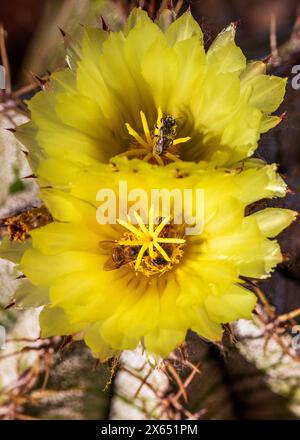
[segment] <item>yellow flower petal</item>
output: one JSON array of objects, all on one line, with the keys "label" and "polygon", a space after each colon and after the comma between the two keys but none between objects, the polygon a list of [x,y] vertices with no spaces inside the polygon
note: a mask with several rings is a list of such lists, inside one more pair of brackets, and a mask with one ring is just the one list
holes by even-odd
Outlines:
[{"label": "yellow flower petal", "polygon": [[67,316],[61,308],[55,308],[47,307],[42,310],[40,315],[41,337],[46,338],[53,336],[60,335],[71,335],[81,330],[84,324],[71,325],[69,321]]},{"label": "yellow flower petal", "polygon": [[252,93],[249,102],[250,104],[267,113],[275,111],[283,100],[285,93],[286,84],[287,80],[279,77],[266,75],[257,75],[247,82],[247,86],[251,85],[252,89]]},{"label": "yellow flower petal", "polygon": [[234,24],[232,24],[218,35],[210,47],[207,54],[207,61],[210,68],[213,69],[213,72],[220,72],[224,73],[229,72],[238,72],[246,67],[246,60],[240,48],[234,43],[236,29]]},{"label": "yellow flower petal", "polygon": [[49,295],[49,289],[44,287],[38,286],[33,286],[28,279],[23,279],[14,294],[14,298],[17,307],[26,308],[34,308],[42,306],[49,304],[50,300]]},{"label": "yellow flower petal", "polygon": [[177,42],[187,40],[194,36],[196,36],[199,42],[203,43],[203,34],[199,25],[195,20],[192,15],[190,11],[188,11],[183,14],[169,26],[165,32],[166,39],[168,43],[172,46]]},{"label": "yellow flower petal", "polygon": [[[50,255],[52,256],[45,255],[34,249],[29,249],[24,254],[20,263],[20,268],[26,275],[34,285],[49,286],[57,279],[61,276],[67,273],[79,272],[85,270],[97,270],[101,267],[103,267],[103,256],[86,252],[78,252],[70,251],[62,253],[58,255]],[[48,270],[50,266],[52,270]]]},{"label": "yellow flower petal", "polygon": [[118,351],[112,350],[110,346],[102,339],[100,331],[101,327],[101,323],[97,323],[88,327],[84,334],[84,339],[86,343],[91,349],[99,359],[102,362],[106,362],[110,358],[118,354]]},{"label": "yellow flower petal", "polygon": [[213,321],[221,323],[230,322],[240,319],[251,319],[253,310],[257,300],[255,294],[239,286],[232,286],[227,293],[220,295],[209,295],[205,302],[206,310]]},{"label": "yellow flower petal", "polygon": [[278,235],[281,231],[289,226],[297,217],[297,213],[294,211],[286,209],[274,208],[266,208],[266,209],[253,213],[251,217],[255,218],[260,230],[265,237],[273,238]]},{"label": "yellow flower petal", "polygon": [[32,243],[34,248],[42,252],[47,255],[55,255],[70,250],[86,250],[97,251],[99,248],[99,236],[82,225],[53,222],[43,227],[31,231]]}]

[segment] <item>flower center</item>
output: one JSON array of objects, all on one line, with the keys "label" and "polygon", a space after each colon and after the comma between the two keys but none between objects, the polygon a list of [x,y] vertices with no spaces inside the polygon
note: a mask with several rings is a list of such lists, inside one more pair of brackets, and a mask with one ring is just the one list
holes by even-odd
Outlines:
[{"label": "flower center", "polygon": [[183,237],[184,235],[182,225],[175,225],[170,222],[170,217],[160,218],[158,222],[154,222],[153,207],[151,207],[149,214],[148,225],[145,225],[142,219],[137,212],[133,212],[137,221],[137,226],[132,224],[129,215],[126,222],[119,219],[117,222],[127,230],[117,242],[117,246],[124,260],[124,264],[126,264],[137,272],[140,272],[147,276],[162,274],[171,269],[180,261],[186,241]]},{"label": "flower center", "polygon": [[149,125],[146,117],[144,113],[140,111],[141,120],[143,128],[143,133],[139,134],[132,128],[130,124],[126,123],[127,130],[134,140],[130,144],[127,152],[120,154],[129,157],[136,157],[150,163],[156,163],[159,165],[163,165],[170,162],[179,160],[179,151],[178,146],[190,140],[190,137],[180,138],[176,138],[177,125],[175,118],[171,115],[164,115],[159,107],[157,121],[152,131],[149,129]]}]

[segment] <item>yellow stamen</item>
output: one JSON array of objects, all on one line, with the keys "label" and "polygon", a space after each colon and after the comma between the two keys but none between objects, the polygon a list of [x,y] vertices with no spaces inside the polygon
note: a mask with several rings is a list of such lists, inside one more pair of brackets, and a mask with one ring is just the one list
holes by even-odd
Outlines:
[{"label": "yellow stamen", "polygon": [[156,123],[155,128],[155,134],[156,136],[159,132],[159,127],[161,122],[162,116],[163,118],[163,113],[160,107],[158,107],[158,114]]},{"label": "yellow stamen", "polygon": [[[174,139],[176,132],[176,125],[174,129],[174,133],[168,135],[162,134],[161,130],[163,117],[162,109],[159,107],[157,110],[157,120],[155,125],[151,131],[148,121],[144,112],[140,110],[140,115],[143,131],[140,135],[129,123],[125,124],[129,134],[135,139],[130,145],[128,151],[120,154],[121,156],[132,157],[137,157],[146,162],[155,161],[160,166],[164,166],[167,162],[180,160],[175,147],[190,140],[190,137],[185,137]],[[167,140],[163,139],[162,142],[170,142],[166,149],[162,154],[158,154],[156,149],[158,140],[161,136],[169,137]]]},{"label": "yellow stamen", "polygon": [[154,237],[158,237],[158,236],[167,223],[170,221],[170,216],[166,217],[162,220],[162,221],[156,228],[154,233]]},{"label": "yellow stamen", "polygon": [[117,220],[119,224],[127,229],[134,234],[140,237],[143,237],[143,233],[140,231],[134,226],[130,223],[128,223],[120,219]]},{"label": "yellow stamen", "polygon": [[140,135],[131,127],[129,123],[125,123],[126,127],[130,135],[134,137],[138,143],[142,145],[146,148],[148,148],[148,145]]},{"label": "yellow stamen", "polygon": [[[147,276],[161,274],[170,269],[179,262],[182,255],[185,239],[177,236],[168,237],[168,229],[162,238],[159,235],[170,220],[170,216],[163,219],[159,225],[155,228],[154,215],[154,208],[152,204],[149,210],[148,221],[148,225],[145,224],[138,212],[134,211],[134,216],[137,222],[137,227],[131,223],[131,218],[127,214],[127,223],[119,218],[118,223],[126,229],[127,231],[118,242],[119,245],[126,246],[137,246],[140,248],[137,256],[135,260],[129,261],[129,266],[140,272],[144,273]],[[168,249],[171,251],[167,253],[163,246],[168,245]],[[176,228],[173,224],[172,231],[176,233]],[[160,260],[163,256],[163,261]]]},{"label": "yellow stamen", "polygon": [[181,244],[185,243],[185,239],[169,238],[158,238],[157,237],[156,242],[161,243],[168,243]]},{"label": "yellow stamen", "polygon": [[166,157],[172,161],[180,161],[181,163],[181,159],[176,155],[172,154],[168,152],[165,155]]},{"label": "yellow stamen", "polygon": [[151,259],[155,258],[154,257],[154,253],[153,244],[152,240],[149,244],[149,254]]},{"label": "yellow stamen", "polygon": [[133,156],[138,156],[146,153],[152,155],[151,153],[148,153],[148,150],[142,148],[139,148],[135,149],[129,150],[120,154],[120,156],[125,156],[129,157]]},{"label": "yellow stamen", "polygon": [[147,154],[146,155],[143,159],[143,161],[147,162],[151,159],[152,155],[152,152],[150,152]]},{"label": "yellow stamen", "polygon": [[148,247],[148,245],[146,244],[144,244],[139,252],[138,256],[136,260],[135,267],[135,269],[136,271],[139,267],[141,263],[142,258],[144,254]]},{"label": "yellow stamen", "polygon": [[173,144],[174,146],[179,144],[184,143],[190,140],[192,138],[190,137],[186,137],[182,138],[178,138],[173,141]]},{"label": "yellow stamen", "polygon": [[154,230],[154,209],[152,204],[149,211],[149,220],[148,218],[149,226],[149,232],[150,236],[153,236]]},{"label": "yellow stamen", "polygon": [[150,131],[149,129],[148,122],[145,115],[143,111],[140,111],[140,114],[142,123],[145,136],[148,144],[151,144],[152,142]]},{"label": "yellow stamen", "polygon": [[137,221],[139,226],[140,226],[140,228],[146,236],[150,236],[150,232],[149,231],[146,227],[138,213],[135,210],[134,215]]},{"label": "yellow stamen", "polygon": [[153,154],[152,152],[153,156],[156,160],[159,165],[162,166],[164,165],[164,163],[162,159],[158,154],[153,152]]},{"label": "yellow stamen", "polygon": [[118,243],[119,245],[130,246],[139,246],[143,245],[143,242],[142,241],[128,240],[119,240]]}]

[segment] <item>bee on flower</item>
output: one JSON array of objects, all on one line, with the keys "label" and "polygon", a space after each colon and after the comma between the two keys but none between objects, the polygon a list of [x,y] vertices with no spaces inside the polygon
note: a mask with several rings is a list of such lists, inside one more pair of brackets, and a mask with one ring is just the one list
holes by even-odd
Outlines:
[{"label": "bee on flower", "polygon": [[27,103],[31,114],[31,120],[17,129],[17,136],[29,151],[29,159],[35,172],[42,180],[57,185],[68,185],[78,171],[93,164],[109,162],[113,157],[123,155],[131,159],[136,158],[152,164],[164,165],[179,160],[198,162],[209,161],[215,166],[231,166],[253,154],[261,135],[277,125],[282,117],[272,115],[282,101],[285,91],[286,79],[266,74],[266,64],[261,61],[247,62],[242,50],[235,44],[236,27],[232,24],[219,34],[208,50],[204,49],[202,30],[188,11],[164,29],[150,19],[145,11],[133,9],[125,26],[118,32],[97,28],[84,28],[82,40],[69,67],[53,73],[47,89],[38,93]]},{"label": "bee on flower", "polygon": [[[119,158],[114,165],[105,165],[80,173],[72,183],[70,191],[50,188],[41,190],[41,197],[54,219],[52,223],[30,231],[31,239],[21,253],[13,256],[19,270],[26,276],[16,293],[16,303],[20,297],[24,302],[24,289],[27,288],[26,304],[45,304],[40,316],[41,333],[44,338],[54,335],[76,335],[84,339],[95,355],[103,361],[125,349],[134,349],[141,341],[147,351],[164,356],[184,342],[187,330],[191,329],[207,340],[220,341],[224,325],[240,318],[250,319],[256,302],[256,296],[244,286],[244,277],[259,279],[268,277],[282,258],[280,247],[274,237],[297,217],[293,211],[277,208],[268,208],[245,216],[245,208],[260,199],[285,196],[286,186],[272,165],[264,165],[253,160],[243,171],[213,170],[190,163],[179,162],[160,167],[135,159]],[[143,189],[150,194],[153,188],[178,188],[181,192],[186,188],[201,188],[205,191],[203,231],[194,235],[186,235],[183,227],[162,215],[155,217],[152,207],[148,208],[148,220],[144,222],[140,213],[134,210],[135,222],[118,218],[115,224],[99,224],[95,215],[100,202],[95,200],[99,188],[110,187],[119,197],[119,180],[127,180],[129,189],[138,187],[143,181]]]}]

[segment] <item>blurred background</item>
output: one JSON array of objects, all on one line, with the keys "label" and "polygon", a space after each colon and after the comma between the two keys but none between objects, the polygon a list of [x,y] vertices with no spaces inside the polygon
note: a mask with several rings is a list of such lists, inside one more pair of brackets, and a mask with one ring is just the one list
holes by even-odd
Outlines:
[{"label": "blurred background", "polygon": [[[34,310],[5,309],[17,286],[13,265],[2,260],[0,266],[0,324],[7,328],[6,343],[0,350],[0,419],[60,418],[79,419],[98,419],[159,418],[182,419],[190,418],[219,419],[296,419],[300,417],[300,351],[293,346],[292,329],[297,323],[300,305],[300,227],[298,221],[279,237],[287,259],[276,271],[272,278],[253,287],[260,299],[254,322],[241,321],[232,329],[228,330],[222,346],[206,343],[191,333],[188,338],[185,356],[176,351],[154,372],[140,352],[124,354],[118,362],[97,367],[89,351],[81,344],[57,338],[41,341],[39,337],[38,312]],[[66,40],[78,39],[82,25],[100,26],[103,22],[113,30],[119,29],[136,3],[122,0],[11,0],[1,2],[0,19],[5,32],[0,31],[2,62],[10,71],[11,87],[0,95],[0,218],[37,204],[37,188],[25,157],[8,128],[12,129],[27,119],[23,100],[33,94],[44,77],[52,71],[65,66]],[[286,98],[278,113],[287,112],[283,122],[268,134],[262,137],[257,156],[279,164],[279,170],[288,183],[290,190],[288,197],[272,204],[299,210],[300,166],[300,91],[291,88],[292,67],[300,63],[300,6],[298,0],[205,0],[183,1],[172,2],[178,15],[189,8],[205,33],[205,43],[207,48],[218,33],[232,21],[237,22],[237,41],[249,59],[268,59],[268,72],[289,77]],[[138,2],[153,17],[171,2],[151,0]]]},{"label": "blurred background", "polygon": [[[92,24],[100,23],[100,16],[105,17],[108,22],[114,22],[114,27],[126,19],[129,11],[136,3],[124,0],[117,1],[95,0],[12,0],[8,2],[2,2],[0,13],[0,19],[9,36],[7,40],[7,46],[14,83],[19,84],[28,70],[40,74],[50,69],[54,62],[52,49],[57,52],[57,45],[62,42],[58,28],[70,31],[75,30],[78,25],[87,23]],[[181,11],[190,8],[194,16],[206,32],[206,40],[208,44],[219,31],[233,21],[238,23],[238,41],[250,58],[263,57],[270,53],[270,30],[272,15],[276,22],[276,30],[278,45],[286,42],[290,35],[296,17],[298,4],[298,0],[264,0],[260,1],[252,0],[196,0],[188,1],[184,0],[175,6]],[[153,15],[158,11],[163,2],[153,1],[139,3]]]}]

